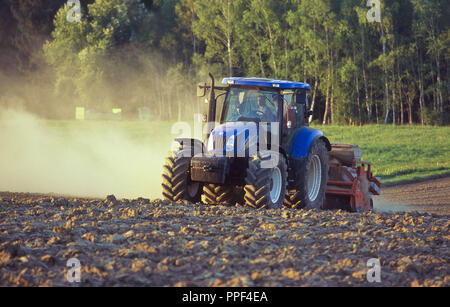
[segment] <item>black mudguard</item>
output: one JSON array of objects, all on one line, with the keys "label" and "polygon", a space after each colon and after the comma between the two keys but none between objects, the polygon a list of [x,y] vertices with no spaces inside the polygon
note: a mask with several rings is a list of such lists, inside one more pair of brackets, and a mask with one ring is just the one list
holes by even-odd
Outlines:
[{"label": "black mudguard", "polygon": [[229,171],[229,162],[226,157],[206,156],[196,156],[191,159],[191,180],[194,181],[206,183],[220,184],[224,184],[227,175]]}]

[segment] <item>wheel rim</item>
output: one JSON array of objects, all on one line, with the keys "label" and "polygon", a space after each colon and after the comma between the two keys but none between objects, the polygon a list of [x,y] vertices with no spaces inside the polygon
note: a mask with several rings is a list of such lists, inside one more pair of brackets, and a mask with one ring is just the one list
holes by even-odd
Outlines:
[{"label": "wheel rim", "polygon": [[192,199],[193,197],[194,199],[197,194],[200,186],[200,183],[198,182],[189,182],[186,187],[187,192],[188,196]]},{"label": "wheel rim", "polygon": [[270,192],[270,196],[272,203],[276,203],[279,199],[281,193],[282,183],[282,178],[280,169],[276,166],[273,170],[271,178]]},{"label": "wheel rim", "polygon": [[318,155],[314,155],[311,160],[310,163],[309,169],[307,186],[308,190],[308,196],[310,201],[314,201],[316,200],[320,190],[321,184],[321,164],[320,159]]}]

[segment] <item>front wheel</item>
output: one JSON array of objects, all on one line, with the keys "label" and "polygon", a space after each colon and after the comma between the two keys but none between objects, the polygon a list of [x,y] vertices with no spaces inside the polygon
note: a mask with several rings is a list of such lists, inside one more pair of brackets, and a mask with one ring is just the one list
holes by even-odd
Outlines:
[{"label": "front wheel", "polygon": [[327,185],[328,175],[328,156],[327,149],[323,141],[317,139],[312,143],[307,156],[300,170],[297,171],[299,175],[297,176],[298,180],[297,189],[288,191],[285,197],[285,205],[293,208],[316,209],[322,209]]},{"label": "front wheel", "polygon": [[184,200],[196,203],[196,202],[200,202],[202,191],[202,183],[191,181],[189,174],[190,164],[191,158],[188,156],[192,149],[189,148],[170,152],[166,160],[164,167],[162,187],[163,192],[162,192],[164,199],[171,201],[178,202]]},{"label": "front wheel", "polygon": [[247,175],[245,180],[246,184],[244,187],[244,204],[258,209],[261,208],[265,208],[276,209],[281,207],[286,193],[287,169],[286,161],[281,153],[270,151],[260,153],[252,159],[250,159],[247,171]]},{"label": "front wheel", "polygon": [[235,204],[236,202],[235,190],[234,186],[228,185],[205,184],[203,188],[203,200],[206,204],[213,205],[226,205],[231,206]]}]

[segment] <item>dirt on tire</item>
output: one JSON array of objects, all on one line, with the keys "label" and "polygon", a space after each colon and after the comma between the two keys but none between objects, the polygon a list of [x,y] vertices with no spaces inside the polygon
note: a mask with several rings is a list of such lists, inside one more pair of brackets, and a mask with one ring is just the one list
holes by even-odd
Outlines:
[{"label": "dirt on tire", "polygon": [[[355,213],[282,208],[257,210],[250,208],[207,205],[143,199],[117,199],[112,195],[102,200],[19,193],[0,193],[0,286],[270,286],[450,286],[449,215],[377,212]],[[67,260],[77,258],[81,265],[81,282],[73,284],[67,280]],[[368,260],[374,257],[380,261],[381,282],[368,283]]]}]

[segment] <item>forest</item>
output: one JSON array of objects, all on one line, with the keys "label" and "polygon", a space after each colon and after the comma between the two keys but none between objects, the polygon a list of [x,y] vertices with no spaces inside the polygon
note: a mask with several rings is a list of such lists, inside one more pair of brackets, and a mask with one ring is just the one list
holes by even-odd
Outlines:
[{"label": "forest", "polygon": [[2,0],[0,6],[0,107],[20,107],[48,118],[72,119],[76,105],[99,111],[122,107],[125,118],[136,118],[137,108],[150,108],[153,120],[177,120],[192,119],[193,112],[201,112],[203,107],[195,96],[195,87],[198,82],[207,80],[208,71],[218,78],[232,76],[259,77],[308,82],[311,86],[312,121],[317,124],[362,125],[366,124],[417,125],[448,125],[450,121],[449,85],[450,37],[450,2],[443,0],[174,0],[60,0]]}]

